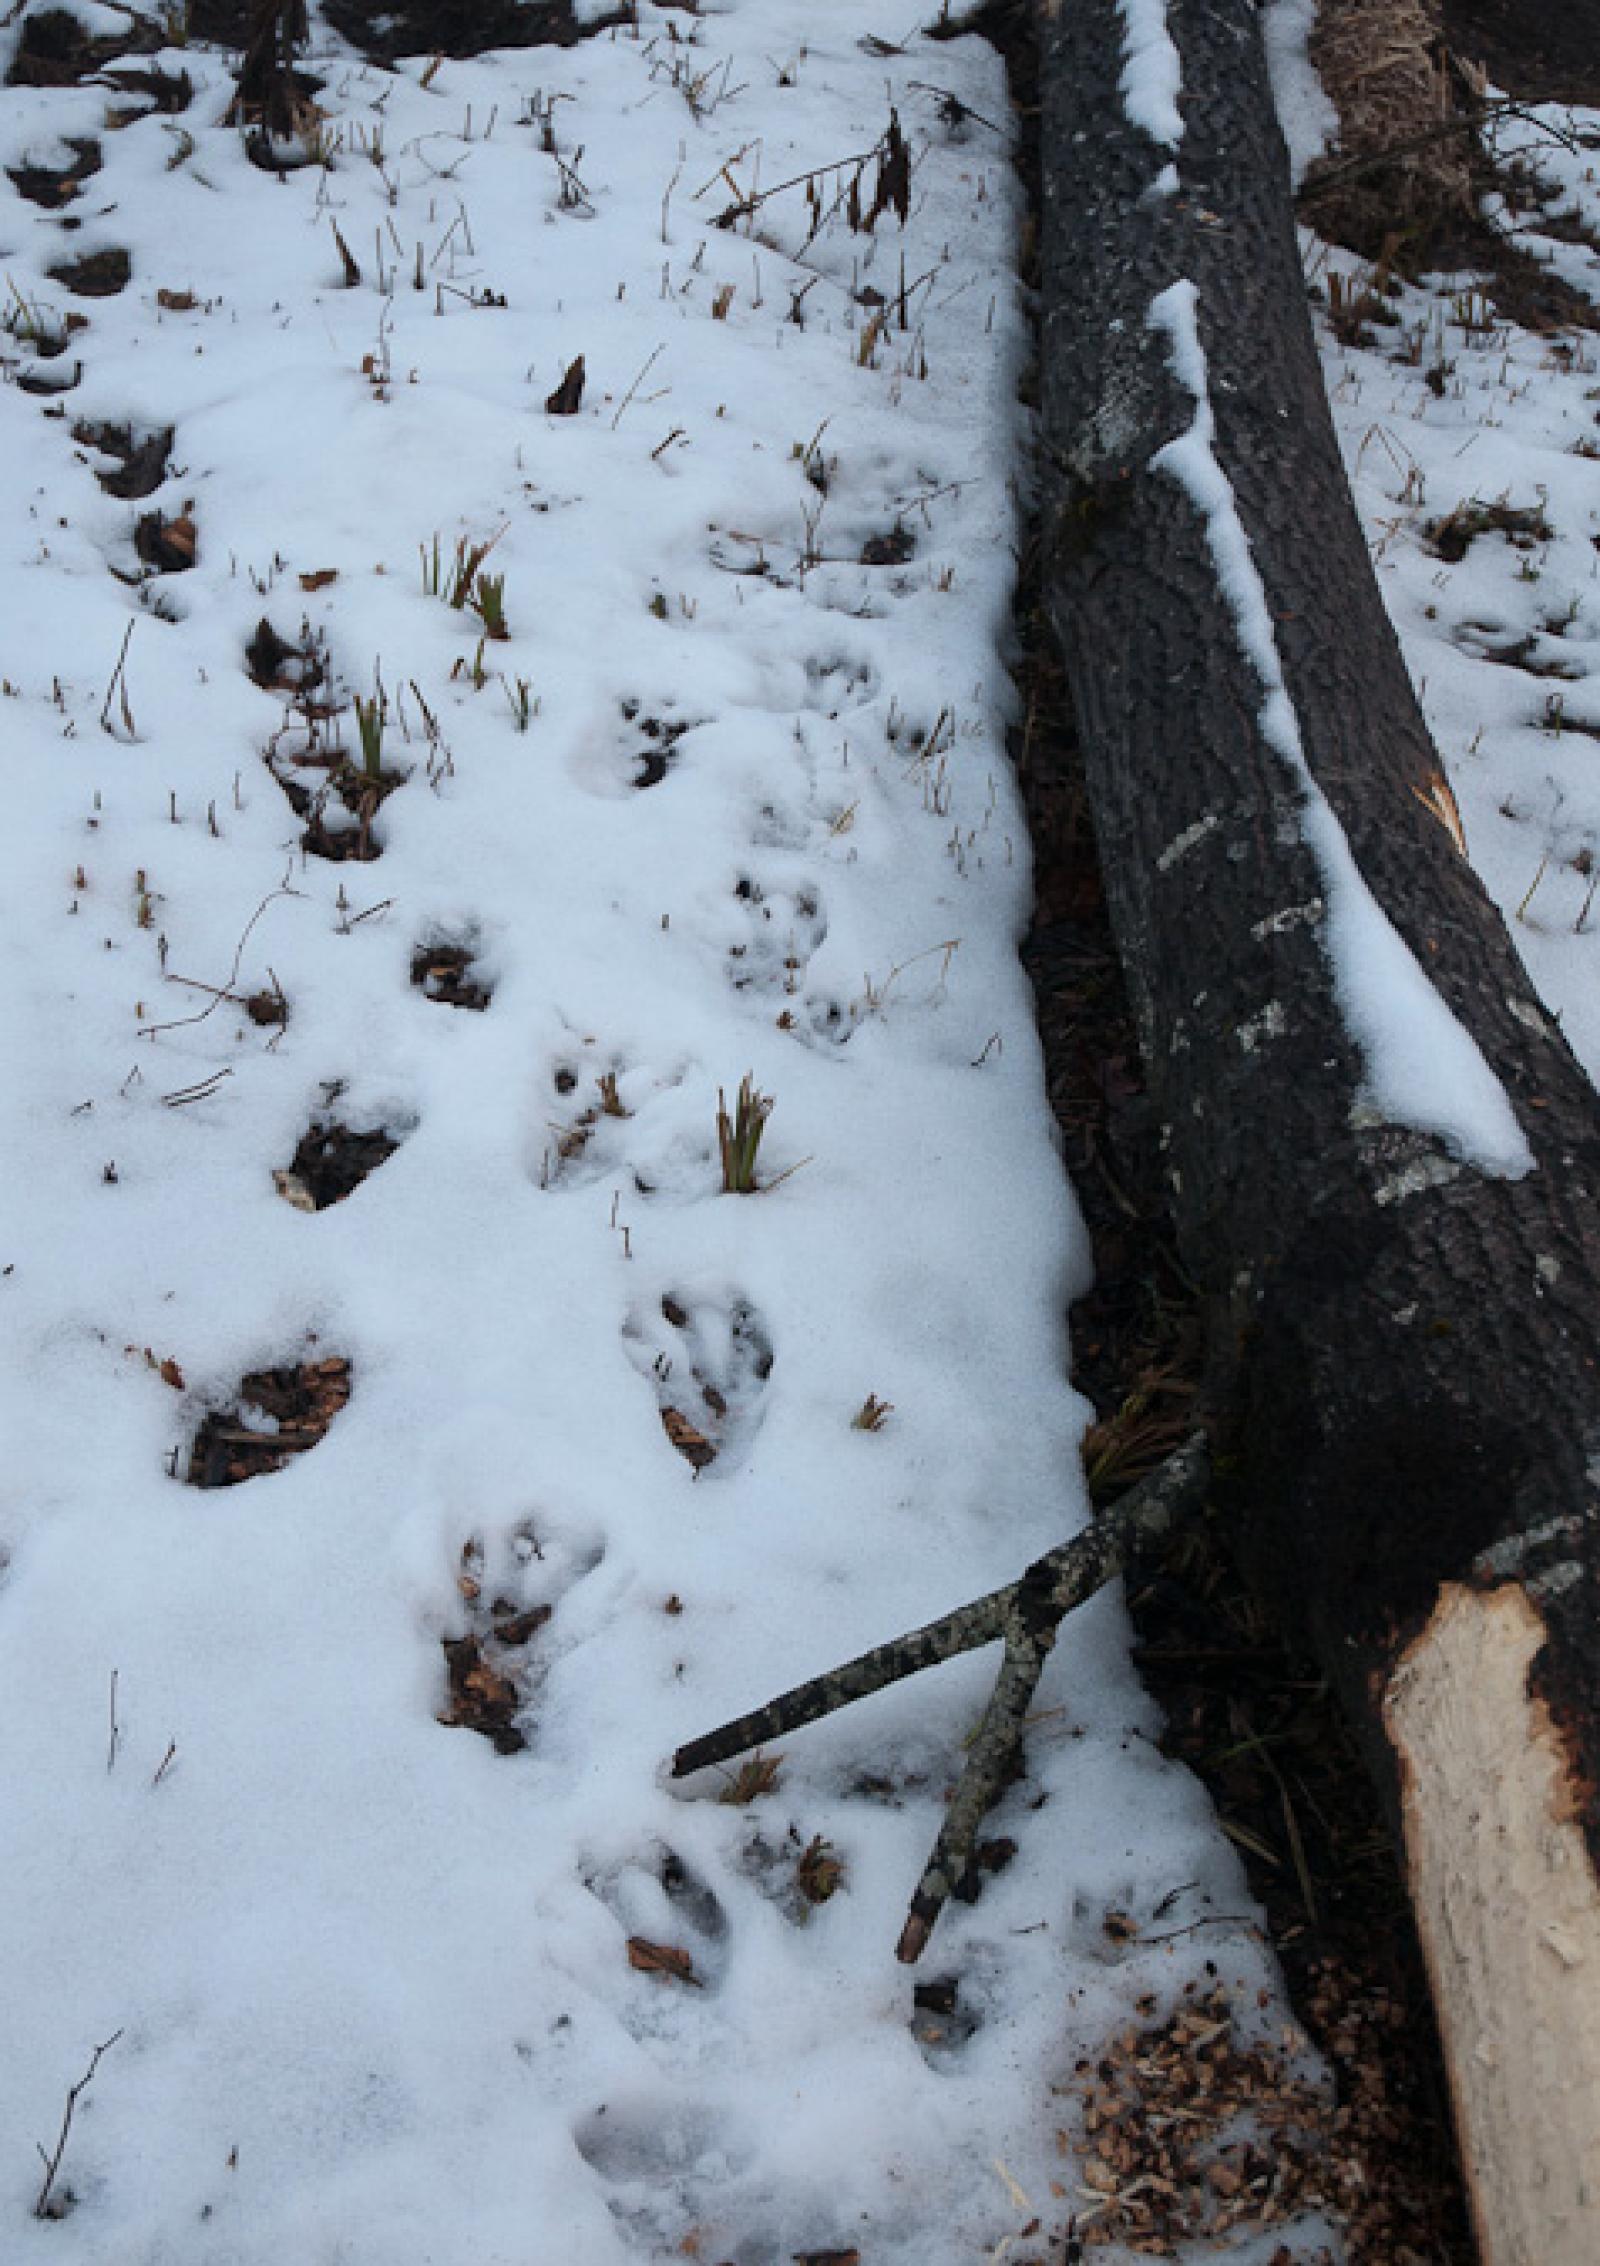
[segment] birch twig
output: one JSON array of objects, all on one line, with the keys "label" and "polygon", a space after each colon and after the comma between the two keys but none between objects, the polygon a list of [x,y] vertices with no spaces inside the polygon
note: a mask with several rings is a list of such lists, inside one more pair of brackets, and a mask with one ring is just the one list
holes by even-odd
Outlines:
[{"label": "birch twig", "polygon": [[1197,1433],[1079,1535],[1040,1558],[1015,1582],[859,1656],[676,1750],[671,1774],[678,1779],[772,1741],[930,1666],[1003,1637],[1006,1649],[998,1680],[932,1855],[919,1883],[896,1953],[903,1962],[916,1961],[949,1894],[968,1869],[978,1829],[1001,1788],[1019,1746],[1023,1720],[1062,1618],[1139,1559],[1159,1548],[1178,1524],[1202,1504],[1211,1472],[1204,1435]]}]

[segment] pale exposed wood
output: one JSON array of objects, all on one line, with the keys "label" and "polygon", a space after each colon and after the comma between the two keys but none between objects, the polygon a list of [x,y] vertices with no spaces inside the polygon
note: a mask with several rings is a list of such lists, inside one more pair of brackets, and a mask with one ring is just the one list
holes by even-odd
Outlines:
[{"label": "pale exposed wood", "polygon": [[1401,1766],[1403,1824],[1413,1900],[1430,1974],[1485,2266],[1593,2266],[1600,2257],[1600,1885],[1578,1825],[1568,1755],[1542,1703],[1528,1694],[1528,1671],[1545,1638],[1544,1620],[1524,1589],[1511,1583],[1486,1593],[1451,1584],[1391,1678],[1383,1713]]}]

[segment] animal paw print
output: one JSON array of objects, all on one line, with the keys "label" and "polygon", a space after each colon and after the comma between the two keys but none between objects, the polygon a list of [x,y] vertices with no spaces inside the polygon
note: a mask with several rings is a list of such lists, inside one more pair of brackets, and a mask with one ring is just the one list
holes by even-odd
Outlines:
[{"label": "animal paw print", "polygon": [[647,702],[636,696],[622,700],[614,720],[604,727],[598,741],[579,753],[575,764],[584,784],[599,795],[614,798],[660,786],[676,763],[679,743],[706,719],[697,715],[679,715],[676,702],[669,697]]},{"label": "animal paw print", "polygon": [[635,1366],[652,1381],[660,1407],[662,1426],[670,1443],[698,1475],[723,1459],[730,1463],[749,1446],[760,1423],[761,1403],[774,1362],[772,1344],[758,1311],[743,1299],[690,1301],[668,1293],[654,1314],[635,1315],[623,1332]]},{"label": "animal paw print", "polygon": [[1565,624],[1557,617],[1526,629],[1496,621],[1467,620],[1457,624],[1452,633],[1454,644],[1469,656],[1505,667],[1512,667],[1536,677],[1579,682],[1591,673],[1584,649],[1565,639]]},{"label": "animal paw print", "polygon": [[[848,1884],[848,1862],[830,1839],[790,1823],[781,1839],[756,1826],[745,1833],[737,1862],[740,1871],[792,1926],[803,1927]],[[737,1781],[722,1798],[736,1800]]]},{"label": "animal paw print", "polygon": [[671,768],[678,743],[694,726],[695,720],[643,713],[641,702],[629,700],[622,704],[622,718],[629,729],[626,756],[632,767],[631,785],[640,792],[661,784]]},{"label": "animal paw print", "polygon": [[841,651],[809,658],[804,664],[806,683],[805,706],[832,721],[847,713],[870,703],[877,695],[879,676],[871,663],[860,656]]},{"label": "animal paw print", "polygon": [[541,1187],[571,1189],[609,1179],[643,1196],[692,1194],[701,1191],[712,1156],[709,1127],[699,1124],[687,1130],[683,1121],[681,1068],[655,1074],[629,1065],[620,1054],[601,1055],[592,1039],[585,1039],[570,1055],[558,1060],[551,1074],[552,1104],[530,1164]]},{"label": "animal paw print", "polygon": [[676,1851],[662,1844],[643,1860],[590,1876],[587,1885],[625,1930],[625,1954],[628,1968],[657,1988],[709,1991],[719,1985],[726,1962],[728,1925],[725,1910],[713,1889]]},{"label": "animal paw print", "polygon": [[456,1580],[458,1604],[454,1620],[459,1633],[441,1637],[449,1692],[436,1718],[442,1725],[478,1731],[501,1754],[517,1753],[528,1745],[527,1710],[542,1673],[537,1644],[566,1589],[600,1563],[595,1549],[569,1563],[572,1553],[542,1543],[534,1523],[527,1521],[495,1539],[472,1535],[462,1548]]},{"label": "animal paw print", "polygon": [[828,934],[820,891],[811,882],[798,882],[791,888],[762,882],[747,872],[741,875],[734,889],[740,933],[727,949],[726,964],[729,983],[736,992],[792,997],[798,993],[807,966]]},{"label": "animal paw print", "polygon": [[619,1070],[616,1066],[599,1072],[589,1086],[571,1063],[558,1066],[552,1078],[559,1114],[550,1120],[539,1170],[540,1185],[547,1188],[589,1181],[619,1169],[621,1131],[634,1113],[619,1091]]}]

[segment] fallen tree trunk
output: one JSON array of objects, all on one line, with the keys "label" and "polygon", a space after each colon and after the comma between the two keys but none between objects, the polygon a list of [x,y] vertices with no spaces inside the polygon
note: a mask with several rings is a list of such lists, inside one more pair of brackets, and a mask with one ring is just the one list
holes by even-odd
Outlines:
[{"label": "fallen tree trunk", "polygon": [[1169,0],[1165,13],[1099,0],[1037,0],[1043,65],[1044,426],[1056,483],[1047,603],[1070,673],[1109,904],[1164,1136],[1177,1241],[1202,1296],[1212,1437],[1246,1567],[1305,1632],[1345,1698],[1392,1803],[1431,1974],[1484,2253],[1493,2265],[1579,2266],[1600,2256],[1600,1125],[1595,1093],[1527,982],[1504,925],[1465,860],[1455,809],[1384,612],[1344,480],[1305,306],[1289,187],[1251,0]]}]

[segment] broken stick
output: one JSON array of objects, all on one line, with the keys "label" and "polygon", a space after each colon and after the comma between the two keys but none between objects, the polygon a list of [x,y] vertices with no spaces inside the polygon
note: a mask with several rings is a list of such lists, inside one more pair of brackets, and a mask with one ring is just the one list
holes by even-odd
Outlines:
[{"label": "broken stick", "polygon": [[1001,1638],[1005,1646],[1001,1670],[932,1854],[911,1902],[896,1956],[906,1964],[919,1958],[946,1900],[968,1871],[979,1826],[1005,1781],[1020,1744],[1024,1717],[1062,1619],[1134,1562],[1158,1549],[1181,1521],[1201,1507],[1211,1467],[1204,1436],[1197,1433],[1074,1539],[1041,1557],[1015,1582],[857,1657],[676,1750],[671,1774],[679,1779],[785,1735],[928,1667]]}]

